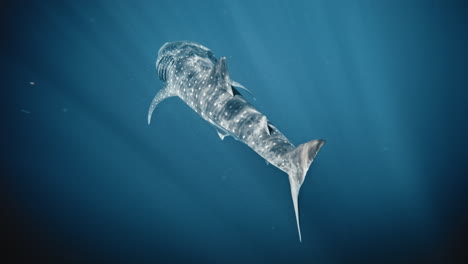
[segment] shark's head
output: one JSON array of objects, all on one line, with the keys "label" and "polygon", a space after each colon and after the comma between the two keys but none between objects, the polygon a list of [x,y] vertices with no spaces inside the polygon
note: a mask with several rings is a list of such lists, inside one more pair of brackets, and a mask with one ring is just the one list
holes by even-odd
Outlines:
[{"label": "shark's head", "polygon": [[195,70],[200,67],[212,67],[216,64],[217,60],[211,51],[207,48],[199,44],[193,42],[180,41],[176,42],[170,42],[163,45],[158,52],[158,57],[156,63],[156,67],[158,75],[161,80],[166,81],[171,77],[177,64],[183,63]]}]

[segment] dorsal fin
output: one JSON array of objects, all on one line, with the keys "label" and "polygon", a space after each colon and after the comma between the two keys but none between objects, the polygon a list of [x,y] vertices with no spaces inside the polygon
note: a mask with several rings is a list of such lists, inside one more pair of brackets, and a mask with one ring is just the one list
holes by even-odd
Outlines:
[{"label": "dorsal fin", "polygon": [[214,71],[214,73],[218,79],[222,84],[223,87],[225,87],[226,91],[232,95],[233,97],[234,95],[232,89],[226,62],[226,57],[221,57],[218,62],[215,66]]},{"label": "dorsal fin", "polygon": [[266,116],[262,116],[260,120],[260,127],[269,135],[270,135],[270,131],[268,127],[268,122]]},{"label": "dorsal fin", "polygon": [[217,73],[219,73],[223,80],[224,79],[229,79],[228,69],[227,68],[226,57],[221,57],[218,62],[216,66],[217,70],[216,68]]}]

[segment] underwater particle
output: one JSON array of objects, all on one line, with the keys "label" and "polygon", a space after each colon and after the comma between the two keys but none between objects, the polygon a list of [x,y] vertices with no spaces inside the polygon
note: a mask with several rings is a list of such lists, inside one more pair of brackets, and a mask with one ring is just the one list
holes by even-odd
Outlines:
[{"label": "underwater particle", "polygon": [[61,108],[62,112],[66,113],[67,112],[69,111],[68,108],[62,108],[62,110]]},{"label": "underwater particle", "polygon": [[20,109],[21,112],[25,114],[30,114],[31,112],[25,109]]},{"label": "underwater particle", "polygon": [[33,86],[36,84],[34,81],[30,81],[29,83],[32,87]]}]

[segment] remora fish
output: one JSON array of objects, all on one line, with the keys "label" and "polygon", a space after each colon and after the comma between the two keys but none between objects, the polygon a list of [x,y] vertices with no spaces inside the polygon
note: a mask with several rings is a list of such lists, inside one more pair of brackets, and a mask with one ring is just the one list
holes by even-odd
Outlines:
[{"label": "remora fish", "polygon": [[150,106],[148,114],[148,124],[150,123],[152,114],[156,106],[163,100],[170,97],[177,96],[208,122],[215,126],[221,139],[227,136],[231,136],[247,145],[251,148],[268,162],[288,174],[299,236],[301,242],[301,236],[298,207],[298,194],[307,172],[318,151],[324,144],[325,140],[313,140],[296,147],[274,126],[270,123],[266,117],[252,106],[235,88],[248,89],[230,79],[226,63],[226,58],[222,57],[218,60],[208,48],[193,42],[173,42],[164,44],[159,51],[156,66],[159,78],[165,82],[165,87],[156,94]]}]

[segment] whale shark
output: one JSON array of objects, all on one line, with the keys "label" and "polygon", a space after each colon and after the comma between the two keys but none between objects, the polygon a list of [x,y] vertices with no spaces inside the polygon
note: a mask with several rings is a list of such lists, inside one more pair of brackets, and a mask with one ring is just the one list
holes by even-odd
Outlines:
[{"label": "whale shark", "polygon": [[292,198],[300,242],[302,240],[299,217],[298,195],[308,170],[318,152],[324,144],[324,140],[318,139],[307,142],[296,147],[269,121],[267,117],[251,105],[239,91],[241,89],[251,93],[247,88],[231,79],[227,68],[226,57],[216,58],[211,50],[197,43],[184,41],[166,43],[160,48],[156,62],[156,68],[159,79],[164,82],[164,87],[158,91],[151,103],[148,113],[148,124],[150,124],[153,112],[158,104],[169,97],[179,97],[183,101],[204,119],[215,127],[221,140],[228,136],[244,143],[266,160],[267,164],[271,164],[288,174]]}]

